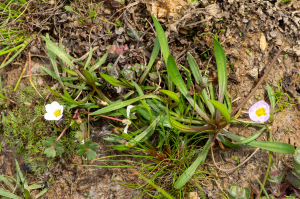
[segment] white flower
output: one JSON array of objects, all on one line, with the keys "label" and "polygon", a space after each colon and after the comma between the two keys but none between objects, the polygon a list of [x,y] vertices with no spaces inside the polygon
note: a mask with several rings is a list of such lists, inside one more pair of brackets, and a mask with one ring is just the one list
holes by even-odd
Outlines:
[{"label": "white flower", "polygon": [[63,106],[58,103],[59,102],[54,101],[50,104],[48,104],[45,106],[47,113],[45,113],[44,118],[47,120],[58,120],[62,118],[63,114]]},{"label": "white flower", "polygon": [[[131,123],[132,122],[128,119],[125,119],[121,122],[126,125],[124,129],[124,133],[128,134],[128,128]],[[131,117],[130,116],[130,110],[135,106],[130,105],[128,106],[127,107],[127,118]]]}]

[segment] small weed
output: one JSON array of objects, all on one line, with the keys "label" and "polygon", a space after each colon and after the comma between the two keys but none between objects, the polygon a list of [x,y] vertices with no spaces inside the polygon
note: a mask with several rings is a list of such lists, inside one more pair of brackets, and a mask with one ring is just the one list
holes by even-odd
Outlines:
[{"label": "small weed", "polygon": [[292,99],[288,94],[283,92],[282,84],[282,80],[280,78],[280,84],[277,84],[277,89],[275,88],[274,94],[276,99],[276,103],[278,107],[278,109],[274,112],[278,112],[281,111],[283,114],[283,110],[289,105],[294,105],[296,104],[291,104]]}]

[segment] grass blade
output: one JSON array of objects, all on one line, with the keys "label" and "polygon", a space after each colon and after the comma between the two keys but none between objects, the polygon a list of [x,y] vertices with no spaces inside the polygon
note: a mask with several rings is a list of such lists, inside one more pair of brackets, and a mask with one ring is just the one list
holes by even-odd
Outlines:
[{"label": "grass blade", "polygon": [[157,37],[154,44],[153,50],[151,55],[150,60],[147,66],[138,83],[140,86],[143,83],[144,79],[151,69],[152,65],[153,65],[155,60],[156,60],[156,58],[158,55],[160,47],[160,43],[159,42],[158,37]]},{"label": "grass blade", "polygon": [[269,84],[267,82],[267,90],[271,105],[271,114],[273,115],[275,111],[275,107],[276,103],[274,102],[276,102],[275,99],[275,95],[273,90]]},{"label": "grass blade", "polygon": [[[259,148],[274,152],[286,154],[293,154],[295,150],[293,146],[289,144],[285,143],[277,142],[266,142],[256,141],[252,141],[244,146],[251,147]],[[244,137],[233,134],[227,131],[224,132],[226,132],[226,136],[231,139],[238,142],[245,139]]]},{"label": "grass blade", "polygon": [[[227,75],[226,58],[225,53],[222,47],[218,41],[214,38],[213,41],[213,43],[215,55],[217,65],[218,75],[219,90],[219,94],[218,101],[221,103],[223,103],[224,95],[226,91],[227,83]],[[218,124],[220,121],[220,113],[221,112],[217,111],[216,116],[216,123]]]},{"label": "grass blade", "polygon": [[85,71],[90,62],[92,57],[93,51],[91,46],[90,48],[89,55],[84,67]]},{"label": "grass blade", "polygon": [[229,122],[230,124],[230,119],[231,119],[229,111],[227,109],[224,104],[221,103],[217,101],[213,100],[209,100],[221,113],[225,118],[228,124]]},{"label": "grass blade", "polygon": [[23,199],[23,198],[11,193],[6,191],[2,189],[0,189],[0,196],[2,196],[13,199]]},{"label": "grass blade", "polygon": [[[161,49],[161,51],[163,55],[166,66],[167,65],[169,54],[170,56],[168,42],[166,36],[162,27],[155,17],[152,15],[151,15],[157,33],[157,37],[159,41]],[[171,80],[169,74],[170,71],[168,69],[168,87],[170,91],[173,91],[173,85]]]},{"label": "grass blade", "polygon": [[108,52],[107,52],[99,59],[100,60],[96,62],[89,70],[89,72],[92,72],[99,68],[106,60],[108,55]]},{"label": "grass blade", "polygon": [[190,179],[193,175],[196,170],[200,164],[200,163],[204,162],[205,159],[210,147],[210,143],[212,142],[212,139],[208,139],[208,140],[203,149],[196,160],[192,163],[192,164],[177,180],[174,185],[175,188],[178,189],[179,189],[185,185]]},{"label": "grass blade", "polygon": [[253,141],[254,140],[259,137],[266,128],[265,127],[263,128],[255,134],[238,142],[237,144],[246,144]]},{"label": "grass blade", "polygon": [[102,114],[116,110],[117,110],[124,107],[136,102],[137,101],[142,100],[140,99],[145,99],[149,98],[153,99],[157,99],[165,103],[165,100],[162,98],[156,95],[151,94],[149,95],[140,96],[136,98],[135,98],[122,102],[115,103],[101,109],[94,112],[88,115],[93,115]]},{"label": "grass blade", "polygon": [[172,55],[170,55],[168,59],[167,67],[169,75],[170,75],[171,79],[173,82],[177,87],[180,92],[189,102],[195,109],[200,116],[207,121],[211,121],[210,120],[206,113],[200,109],[198,105],[197,105],[192,97],[189,93],[184,82],[178,69],[174,59]]}]

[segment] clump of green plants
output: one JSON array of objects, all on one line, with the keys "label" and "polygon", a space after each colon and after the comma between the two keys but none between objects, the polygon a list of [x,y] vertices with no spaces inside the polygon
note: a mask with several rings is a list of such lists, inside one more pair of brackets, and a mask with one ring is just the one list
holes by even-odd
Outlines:
[{"label": "clump of green plants", "polygon": [[[2,20],[0,24],[0,45],[2,45],[2,48],[0,48],[0,55],[7,55],[7,59],[5,59],[5,63],[0,66],[0,69],[7,65],[24,50],[27,45],[36,37],[36,34],[29,35],[27,31],[22,24],[24,20],[20,18],[25,13],[27,8],[29,5],[30,1],[22,0],[14,1],[16,0],[9,0],[3,2],[5,3],[0,3],[0,11]],[[10,54],[15,51],[14,55],[9,58]]]},{"label": "clump of green plants", "polygon": [[[59,135],[65,125],[71,123],[68,118],[63,120],[61,125],[59,126],[54,123],[44,120],[44,101],[30,85],[22,89],[21,88],[17,98],[13,100],[8,98],[4,99],[7,111],[2,119],[3,121],[4,141],[18,153],[24,157],[24,162],[29,165],[31,171],[38,175],[48,169],[53,163],[55,157],[49,158],[42,154],[46,147],[41,142],[48,137],[55,137]],[[77,145],[75,135],[76,130],[79,128],[79,124],[73,123],[69,130],[68,134],[61,138],[60,142],[62,143],[64,151],[70,154],[74,154]],[[48,91],[44,88],[39,91],[44,98],[48,95]],[[7,97],[12,91],[12,87],[9,86],[4,89]]]},{"label": "clump of green plants", "polygon": [[[44,184],[38,183],[27,184],[26,179],[23,175],[21,171],[18,163],[16,159],[15,161],[16,167],[16,179],[10,176],[8,176],[0,175],[0,179],[6,186],[7,190],[1,188],[0,191],[0,196],[3,196],[3,198],[22,199],[22,198],[29,199],[33,198],[36,199],[40,198],[41,196],[47,192],[52,185],[53,181],[53,177],[45,188]],[[30,192],[37,189],[41,189],[44,188],[40,192],[33,197],[32,196]],[[13,183],[10,182],[13,181]],[[15,185],[12,184],[14,183]]]},{"label": "clump of green plants", "polygon": [[283,112],[284,110],[288,105],[295,105],[293,104],[292,104],[292,100],[290,96],[288,94],[283,92],[282,84],[282,80],[281,79],[279,80],[280,82],[277,86],[277,87],[274,92],[275,97],[277,102],[278,110],[277,108],[276,112],[280,111]]},{"label": "clump of green plants", "polygon": [[[51,41],[48,34],[44,38],[54,71],[44,68],[45,71],[60,83],[60,89],[51,89],[48,85],[47,87],[54,95],[62,99],[72,108],[81,108],[81,112],[88,114],[95,119],[103,117],[121,122],[125,129],[117,128],[122,134],[114,134],[107,140],[113,142],[112,148],[121,151],[133,151],[129,156],[143,159],[141,161],[131,162],[124,166],[118,167],[138,167],[140,173],[157,184],[155,189],[162,193],[160,186],[171,192],[173,196],[182,196],[187,194],[193,181],[197,182],[197,177],[202,173],[196,169],[204,165],[208,153],[216,141],[222,147],[252,147],[264,149],[273,152],[288,154],[294,154],[294,147],[288,143],[272,142],[272,132],[269,126],[273,119],[275,104],[275,97],[272,89],[268,89],[271,104],[271,108],[266,102],[260,101],[254,104],[249,111],[249,115],[253,122],[240,121],[238,112],[254,93],[264,80],[282,49],[277,54],[259,82],[249,95],[236,108],[232,109],[232,100],[227,90],[227,76],[226,55],[215,34],[212,39],[218,72],[218,86],[214,85],[208,77],[204,77],[191,53],[187,55],[189,68],[182,66],[180,71],[174,58],[170,53],[167,38],[159,22],[153,16],[153,21],[156,29],[157,35],[148,65],[144,68],[138,81],[134,81],[130,78],[114,78],[111,74],[100,73],[95,70],[104,64],[109,52],[106,53],[92,65],[90,63],[93,52],[91,48],[86,63],[73,63],[74,58],[66,53],[63,48],[58,46]],[[101,90],[107,85],[99,83],[98,78],[101,78],[118,89],[123,88],[126,93],[123,100],[110,101]],[[229,132],[224,128],[229,124],[234,125],[239,124],[259,128],[258,132],[247,138]],[[158,70],[153,67],[160,50],[164,59],[166,70]],[[67,67],[62,69],[68,73],[69,77],[61,77],[55,56],[66,63]],[[162,197],[152,192],[152,187],[147,187],[151,184],[147,182],[138,187],[147,190],[146,193],[157,198]],[[159,80],[163,82],[165,89],[151,81],[151,71],[156,72]],[[264,142],[255,140],[266,130],[270,136],[270,142]],[[88,143],[80,148],[81,152],[86,152],[93,147],[92,143]],[[84,89],[86,95],[78,98]],[[71,93],[67,92],[66,88],[73,88]],[[91,110],[83,112],[82,108]],[[126,117],[122,121],[119,116]],[[162,64],[158,60],[157,65]],[[200,183],[196,183],[197,188]]]}]

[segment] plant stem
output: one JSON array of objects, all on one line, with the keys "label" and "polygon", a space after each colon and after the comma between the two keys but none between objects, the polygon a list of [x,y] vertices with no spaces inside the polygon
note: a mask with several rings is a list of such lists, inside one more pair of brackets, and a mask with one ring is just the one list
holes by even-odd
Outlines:
[{"label": "plant stem", "polygon": [[[272,161],[272,153],[273,152],[269,151],[269,159],[267,171],[264,179],[263,182],[262,186],[259,193],[258,198],[260,198],[260,196],[263,190],[263,188],[265,185],[267,178],[269,174],[270,169]],[[265,124],[266,126],[266,128],[269,132],[270,139],[269,142],[272,142],[272,131],[269,129],[267,124]]]},{"label": "plant stem", "polygon": [[231,117],[234,116],[235,113],[245,104],[254,93],[257,89],[260,86],[267,76],[272,68],[272,67],[280,54],[284,47],[284,45],[282,44],[278,52],[274,58],[273,59],[270,65],[263,76],[262,76],[260,80],[255,87],[251,92],[241,103],[238,107],[237,107],[230,113]]}]

